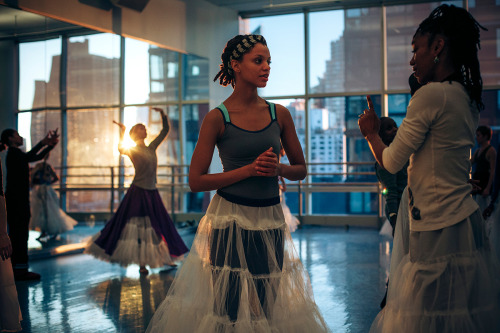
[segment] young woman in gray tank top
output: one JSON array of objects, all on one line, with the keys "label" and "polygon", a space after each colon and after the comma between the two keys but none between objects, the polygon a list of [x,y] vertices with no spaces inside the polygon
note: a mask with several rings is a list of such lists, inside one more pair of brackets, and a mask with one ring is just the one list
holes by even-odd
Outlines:
[{"label": "young woman in gray tank top", "polygon": [[[268,102],[257,95],[257,88],[265,87],[269,78],[271,58],[265,39],[259,35],[239,35],[228,41],[221,57],[220,71],[215,78],[222,86],[232,85],[233,93],[220,106],[210,111],[204,119],[190,166],[189,184],[193,192],[217,191],[200,223],[189,256],[179,271],[165,299],[157,310],[148,327],[149,332],[328,332],[327,327],[313,299],[308,275],[299,259],[285,221],[279,198],[278,176],[293,180],[303,180],[307,173],[304,157],[290,113],[285,107]],[[223,172],[210,174],[209,169],[216,145],[223,165]],[[278,157],[281,142],[285,150],[291,165],[279,164]]]}]

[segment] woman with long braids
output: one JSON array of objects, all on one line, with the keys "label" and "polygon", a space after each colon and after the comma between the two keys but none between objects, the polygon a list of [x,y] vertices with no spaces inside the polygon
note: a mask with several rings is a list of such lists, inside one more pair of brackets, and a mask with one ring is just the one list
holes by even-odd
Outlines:
[{"label": "woman with long braids", "polygon": [[[148,332],[224,333],[237,332],[298,332],[328,332],[327,327],[313,299],[309,278],[298,257],[280,205],[278,176],[293,180],[303,179],[307,172],[304,158],[291,115],[285,107],[267,101],[258,96],[257,89],[266,86],[270,72],[271,57],[265,38],[259,35],[239,35],[228,41],[221,58],[220,71],[215,78],[224,86],[231,85],[234,90],[228,99],[207,114],[203,121],[190,167],[189,184],[193,192],[217,190],[200,224],[190,253],[171,286],[165,299],[157,310],[148,327]],[[223,173],[208,173],[214,149],[217,145],[224,169]],[[280,150],[280,140],[288,156],[290,165],[279,164],[277,155]]]},{"label": "woman with long braids", "polygon": [[[470,151],[473,146],[480,110],[484,108],[481,97],[482,83],[477,53],[480,46],[480,24],[464,9],[441,4],[419,26],[412,40],[413,52],[410,64],[419,83],[423,85],[411,98],[406,115],[390,147],[385,146],[378,134],[379,121],[368,96],[368,108],[360,115],[359,126],[379,164],[392,173],[401,169],[409,158],[408,178],[408,213],[406,217],[398,215],[391,266],[387,303],[372,325],[371,332],[403,332],[407,333],[426,332],[499,332],[499,280],[498,262],[492,256],[481,213],[471,195],[471,185],[467,183],[470,170]],[[401,229],[401,218],[409,218],[409,231],[405,234]]]}]

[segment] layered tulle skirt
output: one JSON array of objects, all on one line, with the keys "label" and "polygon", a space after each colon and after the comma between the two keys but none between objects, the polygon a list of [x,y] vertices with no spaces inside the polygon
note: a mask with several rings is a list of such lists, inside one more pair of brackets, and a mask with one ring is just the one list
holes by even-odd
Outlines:
[{"label": "layered tulle skirt", "polygon": [[308,275],[301,263],[294,248],[290,234],[284,220],[283,212],[279,204],[267,207],[251,207],[235,204],[215,195],[201,221],[189,255],[177,273],[165,299],[158,308],[149,325],[147,332],[205,333],[254,332],[327,332],[328,329],[314,301]]},{"label": "layered tulle skirt", "polygon": [[174,265],[176,260],[181,260],[188,249],[177,231],[173,222],[165,208],[157,190],[146,190],[132,185],[124,197],[117,211],[101,231],[89,239],[84,252],[92,255],[99,259],[126,266],[133,264],[154,268],[166,265]]},{"label": "layered tulle skirt", "polygon": [[410,231],[407,206],[409,202],[406,189],[402,198],[396,226],[386,306],[378,315],[372,325],[370,332],[439,333],[476,332],[500,332],[500,311],[499,307],[500,295],[500,273],[498,262],[492,253],[479,210],[466,219],[452,226],[435,231],[419,232]]},{"label": "layered tulle skirt", "polygon": [[51,185],[35,185],[31,191],[31,200],[30,204],[31,208],[31,214],[30,227],[33,229],[38,229],[50,235],[56,235],[73,229],[78,222],[66,214],[59,206],[59,198]]},{"label": "layered tulle skirt", "polygon": [[297,217],[294,216],[287,205],[285,199],[285,193],[283,192],[284,193],[280,193],[280,201],[282,208],[286,224],[288,225],[290,232],[294,232],[297,228],[300,223],[300,222]]},{"label": "layered tulle skirt", "polygon": [[486,228],[488,237],[490,240],[491,246],[496,254],[497,258],[500,258],[500,198],[496,201],[495,207],[496,207],[493,211],[491,215],[486,221]]},{"label": "layered tulle skirt", "polygon": [[10,259],[4,260],[0,259],[0,332],[19,332],[22,328],[20,322],[22,317],[18,300],[18,296],[14,279],[11,261]]}]

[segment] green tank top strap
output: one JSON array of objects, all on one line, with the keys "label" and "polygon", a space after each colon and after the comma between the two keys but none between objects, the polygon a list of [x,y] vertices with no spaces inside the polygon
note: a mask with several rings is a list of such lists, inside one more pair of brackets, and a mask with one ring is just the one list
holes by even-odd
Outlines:
[{"label": "green tank top strap", "polygon": [[229,114],[227,109],[222,102],[217,108],[220,110],[223,116],[225,124],[230,123],[230,119]]},{"label": "green tank top strap", "polygon": [[271,116],[271,120],[273,121],[277,119],[276,114],[276,109],[275,104],[267,101],[266,102],[269,106]]}]

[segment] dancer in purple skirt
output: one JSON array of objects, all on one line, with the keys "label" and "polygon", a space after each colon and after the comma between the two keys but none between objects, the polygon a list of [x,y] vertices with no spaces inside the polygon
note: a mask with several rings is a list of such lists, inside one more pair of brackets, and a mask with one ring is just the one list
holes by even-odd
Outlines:
[{"label": "dancer in purple skirt", "polygon": [[147,136],[146,127],[142,124],[135,124],[128,133],[137,146],[130,148],[126,148],[122,146],[125,129],[125,125],[115,122],[120,128],[120,142],[118,147],[120,154],[129,156],[135,168],[135,175],[132,183],[116,212],[101,231],[88,241],[85,252],[103,260],[126,266],[130,264],[139,264],[141,274],[148,274],[147,266],[154,268],[166,265],[174,266],[174,258],[181,259],[188,249],[177,231],[163,203],[156,186],[157,159],[156,149],[166,137],[170,128],[168,118],[162,109],[153,107],[153,110],[160,112],[162,117],[163,127],[158,136],[147,146],[144,141]]}]

